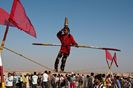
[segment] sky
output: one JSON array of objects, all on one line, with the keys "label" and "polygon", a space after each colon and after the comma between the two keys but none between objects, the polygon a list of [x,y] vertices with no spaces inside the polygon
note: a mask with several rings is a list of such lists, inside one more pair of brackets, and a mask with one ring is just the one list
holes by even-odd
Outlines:
[{"label": "sky", "polygon": [[[27,14],[35,28],[37,34],[37,38],[34,38],[23,32],[15,28],[10,27],[8,35],[6,41],[5,46],[30,58],[48,67],[53,68],[56,57],[59,51],[60,47],[55,47],[33,46],[32,43],[34,42],[49,43],[56,44],[60,44],[60,42],[56,36],[56,33],[63,28],[64,22],[64,18],[68,16],[69,23],[69,27],[72,34],[79,45],[90,45],[100,47],[109,47],[121,49],[121,52],[117,52],[117,56],[119,68],[115,68],[115,64],[113,64],[112,71],[117,72],[133,72],[133,63],[132,65],[133,59],[133,21],[133,0],[21,0],[22,4],[23,4]],[[66,71],[88,71],[107,72],[108,69],[105,58],[105,52],[101,50],[90,49],[76,48],[72,48],[71,53],[67,60],[66,67]],[[23,70],[27,71],[32,70],[32,71],[45,70],[45,69],[29,61],[6,50],[3,51],[2,57],[3,63],[5,70],[18,70],[22,71]],[[4,9],[10,13],[11,8],[13,0],[0,0],[0,7]],[[3,35],[5,30],[5,26],[0,25],[0,41],[2,41]]]}]

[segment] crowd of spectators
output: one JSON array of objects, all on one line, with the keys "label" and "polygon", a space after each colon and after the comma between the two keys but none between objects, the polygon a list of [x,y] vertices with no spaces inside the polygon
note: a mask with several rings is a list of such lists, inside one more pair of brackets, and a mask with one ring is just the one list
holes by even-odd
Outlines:
[{"label": "crowd of spectators", "polygon": [[133,77],[129,75],[111,74],[104,74],[92,73],[88,74],[70,73],[57,73],[49,71],[45,71],[41,73],[39,73],[35,72],[30,74],[28,73],[24,75],[18,74],[14,72],[12,73],[8,73],[7,77],[6,75],[5,78],[5,82],[6,88],[133,88]]}]

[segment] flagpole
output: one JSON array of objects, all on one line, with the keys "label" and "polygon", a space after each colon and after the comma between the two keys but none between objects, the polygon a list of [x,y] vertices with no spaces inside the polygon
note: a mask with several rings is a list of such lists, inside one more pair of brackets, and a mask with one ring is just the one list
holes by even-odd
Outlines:
[{"label": "flagpole", "polygon": [[109,71],[110,69],[109,63],[106,57],[106,62],[108,66]]},{"label": "flagpole", "polygon": [[[9,25],[7,24],[6,28],[2,42],[0,48],[0,56],[2,56],[2,54],[5,43],[7,36],[9,28]],[[0,58],[1,60],[1,67],[0,65],[1,69],[1,73],[0,71],[1,75],[1,88],[5,88],[4,77],[4,71],[2,63],[2,58]]]},{"label": "flagpole", "polygon": [[109,67],[111,70],[113,62],[116,56],[115,57],[115,52],[114,55],[112,59],[111,63]]},{"label": "flagpole", "polygon": [[111,69],[113,62],[114,58],[113,58],[109,67]]}]

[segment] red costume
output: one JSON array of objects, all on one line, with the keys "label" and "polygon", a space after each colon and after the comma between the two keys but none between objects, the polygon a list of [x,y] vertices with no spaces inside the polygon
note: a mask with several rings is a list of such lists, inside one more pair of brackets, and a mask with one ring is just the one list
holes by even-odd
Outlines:
[{"label": "red costume", "polygon": [[[60,67],[61,71],[64,71],[66,61],[68,56],[69,56],[70,52],[71,46],[77,46],[78,45],[75,41],[72,35],[70,34],[66,34],[62,33],[63,31],[64,30],[60,31],[57,33],[57,37],[58,37],[61,43],[61,46],[60,51],[56,59],[55,64],[55,71],[58,72],[58,66],[60,58],[62,58],[61,62],[62,62]],[[67,29],[68,31],[70,30],[68,29]]]},{"label": "red costume", "polygon": [[66,61],[68,56],[69,56],[70,52],[71,46],[78,46],[78,45],[75,41],[73,37],[70,33],[70,29],[68,27],[68,21],[67,17],[65,17],[64,28],[60,31],[57,33],[57,37],[58,37],[61,43],[61,45],[60,52],[59,52],[57,57],[56,58],[54,67],[56,72],[58,72],[58,66],[60,59],[61,58],[62,58],[61,62],[61,66],[60,67],[61,71],[64,71]]},{"label": "red costume", "polygon": [[59,39],[61,43],[60,53],[61,51],[61,53],[69,55],[71,47],[71,45],[74,46],[78,45],[77,44],[74,39],[72,35],[70,34],[62,34],[62,31],[59,31],[57,34],[57,36]]}]

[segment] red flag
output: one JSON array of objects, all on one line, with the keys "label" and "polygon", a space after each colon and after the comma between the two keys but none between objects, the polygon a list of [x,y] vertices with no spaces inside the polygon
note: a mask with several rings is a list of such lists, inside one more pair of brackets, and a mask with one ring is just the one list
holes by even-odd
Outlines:
[{"label": "red flag", "polygon": [[111,55],[108,50],[105,50],[106,55],[106,59],[111,60],[113,59]]},{"label": "red flag", "polygon": [[113,61],[118,68],[117,60],[116,53],[115,51],[113,58],[111,62],[110,67],[111,68],[113,63]]},{"label": "red flag", "polygon": [[8,18],[9,20],[9,16],[8,11],[7,13],[4,9],[0,8],[0,23],[1,25],[5,25],[14,26],[13,24],[9,23]]},{"label": "red flag", "polygon": [[113,59],[114,61],[116,66],[118,67],[117,60],[116,52],[115,51]]},{"label": "red flag", "polygon": [[9,19],[10,22],[15,25],[18,29],[22,30],[30,35],[34,37],[36,37],[36,33],[34,28],[30,20],[26,14],[25,10],[23,6],[20,1],[21,0],[14,0],[11,11]]}]

